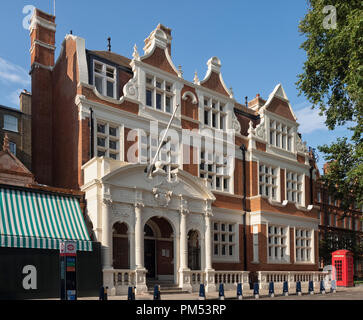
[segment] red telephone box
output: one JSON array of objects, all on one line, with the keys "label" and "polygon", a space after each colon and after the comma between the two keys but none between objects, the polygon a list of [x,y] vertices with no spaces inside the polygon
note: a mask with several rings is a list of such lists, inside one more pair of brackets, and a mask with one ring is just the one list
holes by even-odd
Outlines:
[{"label": "red telephone box", "polygon": [[332,264],[336,270],[336,286],[350,287],[354,286],[354,282],[353,278],[354,272],[353,253],[347,250],[339,250],[332,253]]}]

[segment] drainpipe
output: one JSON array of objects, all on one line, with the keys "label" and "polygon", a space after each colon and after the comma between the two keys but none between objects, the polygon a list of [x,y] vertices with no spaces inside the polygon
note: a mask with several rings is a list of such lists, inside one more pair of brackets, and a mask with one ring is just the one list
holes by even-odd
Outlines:
[{"label": "drainpipe", "polygon": [[247,271],[247,248],[246,227],[246,212],[247,214],[246,200],[247,196],[246,195],[246,187],[247,183],[246,178],[246,153],[247,149],[245,145],[244,144],[239,148],[242,152],[243,164],[243,200],[242,202],[244,215],[243,213],[243,230],[244,228],[243,235],[243,240],[244,246],[243,244],[244,250],[244,271]]},{"label": "drainpipe", "polygon": [[313,172],[314,168],[312,165],[310,168],[310,204],[312,205],[314,204],[313,201],[314,203],[313,198]]},{"label": "drainpipe", "polygon": [[94,113],[92,108],[90,108],[90,159],[94,158]]}]

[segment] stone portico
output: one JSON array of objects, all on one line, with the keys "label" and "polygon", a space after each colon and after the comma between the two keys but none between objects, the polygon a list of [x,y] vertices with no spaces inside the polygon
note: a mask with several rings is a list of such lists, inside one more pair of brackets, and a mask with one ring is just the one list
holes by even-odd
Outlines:
[{"label": "stone portico", "polygon": [[95,236],[102,244],[103,252],[103,259],[104,285],[109,287],[112,294],[116,294],[115,279],[116,272],[113,264],[113,225],[120,223],[127,227],[128,250],[129,268],[122,273],[122,278],[126,277],[129,284],[132,277],[138,293],[147,291],[146,278],[148,271],[145,267],[145,239],[147,234],[145,226],[153,230],[158,229],[157,223],[153,222],[163,220],[165,225],[169,224],[172,231],[167,239],[160,238],[160,241],[173,241],[173,252],[163,251],[163,255],[172,257],[171,263],[173,266],[172,275],[164,276],[157,272],[155,278],[160,279],[164,278],[186,291],[192,291],[192,273],[188,266],[188,234],[192,231],[196,232],[200,249],[200,270],[205,278],[206,292],[216,291],[214,270],[212,266],[212,227],[211,218],[213,214],[211,205],[215,198],[208,188],[197,178],[182,170],[175,169],[169,179],[166,172],[157,164],[152,176],[148,178],[145,172],[146,164],[131,164],[104,158],[94,158],[83,166],[84,178],[85,183],[81,189],[86,192],[87,205],[89,218],[92,222]]}]

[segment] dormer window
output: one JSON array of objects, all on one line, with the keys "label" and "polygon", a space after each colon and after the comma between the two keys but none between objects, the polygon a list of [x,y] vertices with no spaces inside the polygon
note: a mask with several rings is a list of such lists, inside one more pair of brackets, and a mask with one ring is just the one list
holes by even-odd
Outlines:
[{"label": "dormer window", "polygon": [[98,92],[103,95],[106,96],[113,98],[116,98],[116,69],[113,67],[97,61],[94,61],[94,84]]},{"label": "dormer window", "polygon": [[146,75],[146,106],[150,107],[163,112],[172,113],[174,109],[173,106],[173,94],[172,89],[173,85],[165,80],[155,77],[151,75]]}]

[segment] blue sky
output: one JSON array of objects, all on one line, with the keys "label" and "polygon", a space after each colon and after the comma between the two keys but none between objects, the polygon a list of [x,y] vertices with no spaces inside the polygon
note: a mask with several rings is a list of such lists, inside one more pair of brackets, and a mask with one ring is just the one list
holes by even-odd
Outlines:
[{"label": "blue sky", "polygon": [[[131,57],[135,42],[142,54],[143,41],[159,22],[172,29],[172,56],[175,66],[181,65],[186,79],[192,81],[195,70],[202,80],[207,70],[206,63],[210,57],[217,56],[221,59],[223,77],[227,87],[232,87],[237,101],[244,103],[246,95],[251,99],[259,92],[265,100],[278,83],[282,84],[297,116],[303,138],[312,147],[334,141],[339,136],[348,135],[346,127],[340,128],[332,132],[325,128],[324,119],[318,115],[318,110],[312,110],[304,96],[298,96],[298,91],[295,84],[306,57],[305,52],[299,48],[304,39],[298,32],[298,24],[307,11],[307,1],[303,0],[207,1],[170,1],[158,0],[152,1],[106,0],[97,2],[82,0],[56,0],[56,14],[57,32],[56,36],[57,56],[64,36],[72,29],[74,34],[85,38],[87,50],[107,50],[107,37],[112,37],[112,51]],[[30,66],[30,45],[29,32],[23,28],[23,21],[29,12],[23,10],[25,6],[32,5],[44,11],[53,13],[53,0],[13,0],[2,3],[0,14],[0,25],[2,45],[0,49],[0,104],[12,107],[18,107],[18,94],[24,88],[30,91],[30,80],[28,73]],[[325,161],[321,158],[320,165]]]}]

